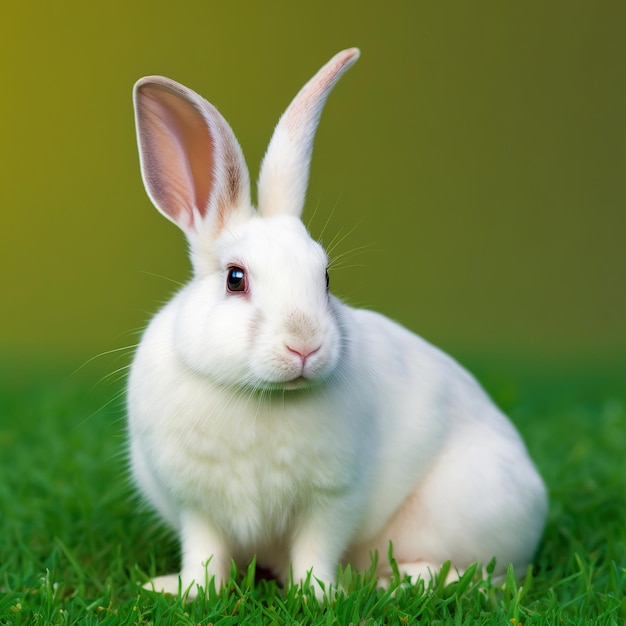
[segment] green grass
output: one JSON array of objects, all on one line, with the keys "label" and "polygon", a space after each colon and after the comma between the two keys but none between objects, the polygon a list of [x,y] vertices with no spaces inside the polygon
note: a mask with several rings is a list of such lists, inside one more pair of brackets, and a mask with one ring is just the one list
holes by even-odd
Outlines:
[{"label": "green grass", "polygon": [[279,589],[273,581],[255,580],[254,569],[238,573],[224,591],[190,603],[144,591],[137,585],[152,575],[178,569],[177,545],[151,514],[140,506],[126,480],[123,402],[119,398],[110,402],[122,388],[121,382],[94,384],[100,373],[68,376],[65,371],[0,385],[0,624],[407,624],[419,621],[431,624],[626,624],[626,390],[617,368],[601,373],[568,374],[556,369],[539,375],[533,368],[495,370],[480,364],[474,370],[521,430],[550,489],[551,505],[548,524],[533,570],[511,573],[504,584],[497,585],[474,578],[471,571],[453,585],[398,587],[393,593],[377,590],[371,577],[346,570],[342,575],[344,590],[332,603],[320,606],[308,592],[297,588]]}]

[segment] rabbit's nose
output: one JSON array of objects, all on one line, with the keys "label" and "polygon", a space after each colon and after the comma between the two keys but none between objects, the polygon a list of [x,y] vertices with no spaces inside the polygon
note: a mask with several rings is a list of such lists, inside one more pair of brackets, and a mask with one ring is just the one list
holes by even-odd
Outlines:
[{"label": "rabbit's nose", "polygon": [[316,347],[312,347],[306,344],[301,345],[296,347],[286,344],[287,350],[292,353],[298,356],[302,361],[303,367],[306,362],[307,358],[319,351],[321,344]]}]

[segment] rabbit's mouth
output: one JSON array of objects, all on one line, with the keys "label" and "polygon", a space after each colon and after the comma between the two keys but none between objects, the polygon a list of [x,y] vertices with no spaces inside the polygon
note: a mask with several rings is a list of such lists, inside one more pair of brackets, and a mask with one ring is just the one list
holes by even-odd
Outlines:
[{"label": "rabbit's mouth", "polygon": [[300,376],[286,381],[281,384],[283,390],[287,391],[298,390],[304,390],[319,386],[325,382],[326,378],[323,376],[308,377],[301,374]]},{"label": "rabbit's mouth", "polygon": [[305,377],[301,375],[296,378],[283,382],[283,388],[287,390],[296,389],[300,389],[307,386],[310,386],[314,381]]},{"label": "rabbit's mouth", "polygon": [[310,378],[300,375],[293,379],[273,382],[261,382],[256,384],[243,386],[249,391],[258,392],[264,395],[274,393],[283,394],[284,392],[299,391],[304,391],[320,384],[324,380],[321,378]]}]

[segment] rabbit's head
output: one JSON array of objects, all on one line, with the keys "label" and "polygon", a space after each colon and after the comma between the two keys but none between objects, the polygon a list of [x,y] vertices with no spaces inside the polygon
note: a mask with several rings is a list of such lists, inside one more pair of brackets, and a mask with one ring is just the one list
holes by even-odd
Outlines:
[{"label": "rabbit's head", "polygon": [[172,349],[190,370],[227,385],[265,390],[308,387],[328,379],[339,368],[347,343],[341,320],[341,306],[328,292],[327,256],[321,246],[311,239],[300,219],[304,204],[314,135],[326,98],[337,80],[359,57],[358,49],[348,49],[336,55],[304,86],[279,120],[261,167],[258,186],[258,211],[251,205],[249,173],[240,147],[228,123],[211,104],[187,88],[163,77],[145,77],[135,84],[134,99],[142,175],[149,196],[158,210],[182,229],[188,239],[194,277],[170,304],[171,344],[163,349]]}]

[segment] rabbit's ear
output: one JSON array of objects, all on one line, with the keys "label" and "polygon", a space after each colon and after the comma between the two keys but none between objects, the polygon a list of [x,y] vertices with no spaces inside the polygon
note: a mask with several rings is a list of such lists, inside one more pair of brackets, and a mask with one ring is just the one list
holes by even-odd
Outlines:
[{"label": "rabbit's ear", "polygon": [[286,214],[300,216],[303,210],[309,175],[310,163],[314,137],[325,102],[331,90],[342,75],[358,58],[360,53],[358,49],[352,47],[337,54],[300,90],[278,122],[261,166],[258,185],[258,210],[264,216]]},{"label": "rabbit's ear", "polygon": [[142,176],[147,193],[158,210],[175,223],[189,236],[198,231],[200,225],[209,222],[218,231],[231,213],[240,209],[251,210],[249,175],[241,149],[228,123],[212,105],[191,90],[166,78],[154,76],[140,79],[135,85],[133,94]]}]

